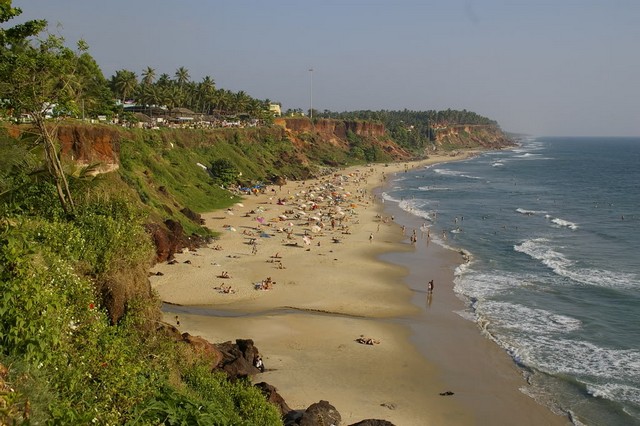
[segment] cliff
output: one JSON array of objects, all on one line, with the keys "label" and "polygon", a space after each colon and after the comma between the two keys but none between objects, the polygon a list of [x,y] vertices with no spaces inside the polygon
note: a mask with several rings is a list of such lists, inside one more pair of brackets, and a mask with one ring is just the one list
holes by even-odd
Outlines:
[{"label": "cliff", "polygon": [[514,145],[512,141],[506,136],[498,126],[488,125],[451,125],[434,129],[436,147],[443,149],[449,149],[472,148],[482,147],[488,149],[498,149]]},{"label": "cliff", "polygon": [[305,117],[297,118],[282,118],[276,119],[275,123],[294,133],[309,132],[315,132],[324,136],[330,139],[336,139],[346,140],[349,132],[361,137],[382,139],[387,137],[384,125],[382,123],[362,121],[333,120],[331,119],[318,119],[312,124],[311,120]]},{"label": "cliff", "polygon": [[93,164],[97,164],[99,172],[109,172],[115,170],[119,167],[120,141],[120,132],[115,128],[108,126],[62,126],[57,129],[57,135],[61,145],[62,153],[77,163],[84,166]]}]

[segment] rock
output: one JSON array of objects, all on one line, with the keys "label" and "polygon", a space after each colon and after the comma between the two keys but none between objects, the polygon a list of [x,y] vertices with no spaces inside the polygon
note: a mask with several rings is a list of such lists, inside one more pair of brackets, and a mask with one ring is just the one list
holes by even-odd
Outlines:
[{"label": "rock", "polygon": [[190,220],[195,223],[200,225],[204,225],[206,223],[205,222],[201,215],[197,213],[186,207],[179,211]]},{"label": "rock", "polygon": [[385,420],[375,419],[367,419],[353,424],[349,426],[395,426],[394,424],[390,422]]},{"label": "rock", "polygon": [[235,344],[230,341],[215,345],[221,353],[223,358],[219,366],[222,370],[226,372],[230,379],[243,378],[257,374],[261,371],[254,365],[254,360],[256,360],[259,354],[258,350],[254,345],[252,339],[237,339]]},{"label": "rock", "polygon": [[333,406],[327,401],[322,400],[317,403],[310,405],[304,413],[300,421],[300,426],[339,426],[341,422],[341,416],[334,406]]},{"label": "rock", "polygon": [[301,420],[304,413],[304,410],[290,410],[283,418],[283,420],[284,426],[299,426]]},{"label": "rock", "polygon": [[255,385],[266,397],[267,401],[275,405],[279,408],[281,415],[284,416],[293,410],[289,407],[286,403],[282,396],[278,393],[275,387],[265,382],[261,382]]}]

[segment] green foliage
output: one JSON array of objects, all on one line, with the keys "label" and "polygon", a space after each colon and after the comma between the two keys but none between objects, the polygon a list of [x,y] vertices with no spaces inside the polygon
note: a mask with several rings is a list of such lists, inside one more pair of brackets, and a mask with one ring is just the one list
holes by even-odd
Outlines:
[{"label": "green foliage", "polygon": [[225,185],[231,184],[237,182],[239,176],[238,171],[234,164],[229,160],[225,158],[221,158],[213,161],[209,170],[214,180],[219,183]]},{"label": "green foliage", "polygon": [[[149,312],[157,312],[157,300],[130,300],[128,314],[118,325],[112,326],[97,291],[98,282],[123,271],[141,269],[146,276],[152,247],[142,227],[144,216],[135,206],[120,198],[87,197],[79,204],[75,217],[53,215],[45,206],[55,199],[55,194],[32,189],[44,203],[38,210],[38,203],[28,203],[29,209],[6,209],[11,213],[0,221],[0,361],[19,364],[20,378],[14,382],[20,401],[29,400],[31,407],[31,419],[39,424],[157,424],[163,421],[167,424],[279,424],[278,414],[255,389],[244,383],[232,384],[200,367],[194,367],[179,356],[180,348],[166,337],[151,330]],[[175,378],[183,376],[183,384],[176,383]],[[39,186],[33,182],[28,188]],[[213,395],[211,389],[220,389]]]},{"label": "green foliage", "polygon": [[203,365],[195,365],[185,372],[183,376],[185,387],[181,392],[174,388],[165,388],[151,399],[140,405],[141,410],[134,413],[132,424],[154,424],[177,425],[183,424],[196,425],[232,425],[236,426],[271,425],[276,426],[282,424],[279,413],[276,407],[265,403],[265,399],[260,390],[243,381],[228,382],[223,374],[212,375],[209,368]]},{"label": "green foliage", "polygon": [[[393,140],[401,146],[413,152],[421,152],[433,142],[437,128],[442,126],[461,125],[484,125],[498,127],[497,122],[471,111],[463,110],[453,110],[449,109],[440,111],[431,110],[425,111],[413,111],[405,109],[401,111],[383,110],[377,111],[365,110],[336,113],[326,110],[313,116],[318,117],[348,120],[361,120],[382,122]],[[372,158],[367,161],[377,161]]]}]

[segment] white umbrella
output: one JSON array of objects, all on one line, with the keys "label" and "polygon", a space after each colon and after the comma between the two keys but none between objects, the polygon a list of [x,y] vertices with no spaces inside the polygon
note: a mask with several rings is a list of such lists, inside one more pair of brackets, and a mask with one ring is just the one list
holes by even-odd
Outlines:
[{"label": "white umbrella", "polygon": [[311,227],[311,231],[314,233],[317,233],[321,231],[321,228],[319,226],[315,225],[316,226]]}]

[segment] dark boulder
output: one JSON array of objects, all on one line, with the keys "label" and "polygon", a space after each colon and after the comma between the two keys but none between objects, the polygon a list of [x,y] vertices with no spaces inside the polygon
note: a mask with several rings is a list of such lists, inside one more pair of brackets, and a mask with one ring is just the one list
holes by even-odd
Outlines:
[{"label": "dark boulder", "polygon": [[353,424],[349,426],[395,426],[394,424],[390,422],[385,420],[373,419],[367,419]]},{"label": "dark boulder", "polygon": [[181,211],[181,213],[193,222],[200,225],[204,225],[206,223],[205,222],[201,215],[193,211],[187,207],[184,207]]},{"label": "dark boulder", "polygon": [[284,416],[288,413],[292,411],[290,407],[286,403],[282,396],[278,393],[275,387],[265,382],[261,382],[255,385],[266,397],[267,401],[278,407],[282,416]]},{"label": "dark boulder", "polygon": [[222,360],[219,365],[219,368],[226,372],[230,379],[243,378],[261,373],[260,369],[256,367],[255,363],[259,356],[259,351],[254,345],[253,340],[249,339],[237,339],[236,343],[226,342],[214,345],[222,353]]},{"label": "dark boulder", "polygon": [[300,426],[327,426],[331,425],[335,426],[339,426],[341,422],[341,416],[334,406],[333,406],[327,401],[322,400],[317,403],[310,405],[303,414],[300,420]]}]

